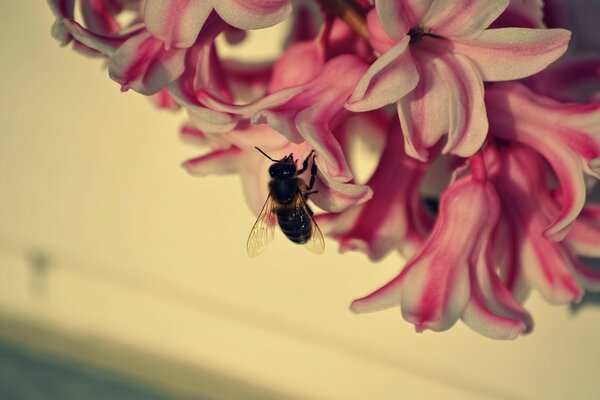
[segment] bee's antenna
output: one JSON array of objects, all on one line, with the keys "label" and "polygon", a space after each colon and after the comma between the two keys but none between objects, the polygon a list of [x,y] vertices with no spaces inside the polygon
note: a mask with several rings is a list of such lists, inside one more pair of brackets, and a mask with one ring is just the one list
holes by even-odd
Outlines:
[{"label": "bee's antenna", "polygon": [[268,155],[262,150],[259,148],[255,146],[255,150],[256,149],[266,157],[272,161],[275,162],[279,162],[279,160],[275,160]]}]

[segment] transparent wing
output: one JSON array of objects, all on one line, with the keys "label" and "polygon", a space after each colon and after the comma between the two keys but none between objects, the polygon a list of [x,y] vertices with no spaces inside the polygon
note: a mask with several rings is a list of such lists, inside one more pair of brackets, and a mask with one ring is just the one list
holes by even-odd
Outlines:
[{"label": "transparent wing", "polygon": [[250,257],[254,257],[261,253],[273,239],[274,237],[275,217],[273,213],[273,200],[270,194],[266,200],[262,209],[251,231],[247,241],[247,252]]},{"label": "transparent wing", "polygon": [[311,222],[312,230],[312,234],[310,238],[304,245],[308,250],[314,253],[319,255],[324,253],[325,243],[323,235],[318,226],[312,215],[312,212],[306,202],[303,196],[299,196],[302,207],[309,213]]}]

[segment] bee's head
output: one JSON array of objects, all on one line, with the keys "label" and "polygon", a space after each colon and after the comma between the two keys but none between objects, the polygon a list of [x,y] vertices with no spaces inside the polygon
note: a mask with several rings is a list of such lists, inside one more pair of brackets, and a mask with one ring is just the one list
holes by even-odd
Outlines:
[{"label": "bee's head", "polygon": [[287,178],[292,177],[296,174],[297,170],[295,162],[294,162],[292,154],[290,154],[282,159],[275,162],[269,167],[269,175],[272,177],[283,178]]}]

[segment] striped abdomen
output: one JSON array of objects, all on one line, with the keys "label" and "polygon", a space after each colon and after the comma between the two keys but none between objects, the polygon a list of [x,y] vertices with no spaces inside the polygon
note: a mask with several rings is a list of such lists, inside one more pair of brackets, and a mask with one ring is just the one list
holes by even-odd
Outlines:
[{"label": "striped abdomen", "polygon": [[300,244],[306,243],[312,236],[312,232],[311,218],[306,209],[298,207],[281,207],[277,212],[278,223],[283,233],[293,242]]}]

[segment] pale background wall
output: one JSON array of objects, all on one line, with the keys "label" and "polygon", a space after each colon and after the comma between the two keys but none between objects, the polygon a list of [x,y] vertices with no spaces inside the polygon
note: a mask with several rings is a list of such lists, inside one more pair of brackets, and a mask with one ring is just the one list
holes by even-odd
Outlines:
[{"label": "pale background wall", "polygon": [[[402,264],[393,256],[376,265],[360,254],[337,255],[336,244],[328,240],[326,255],[319,257],[292,246],[279,235],[270,249],[257,259],[247,259],[244,243],[254,218],[245,206],[237,177],[191,178],[178,165],[197,151],[179,142],[176,131],[183,116],[156,111],[145,98],[132,92],[121,94],[99,62],[60,48],[48,34],[53,16],[43,2],[2,0],[0,39],[0,335],[97,363],[165,385],[177,392],[196,394],[208,391],[223,396],[239,380],[241,391],[284,397],[315,399],[422,399],[438,396],[447,399],[598,399],[600,308],[585,306],[573,316],[567,308],[551,307],[534,295],[527,304],[537,321],[534,334],[511,342],[495,342],[477,335],[460,324],[449,332],[417,334],[401,317],[397,309],[370,315],[355,316],[346,309],[352,299],[368,292],[395,275]],[[225,376],[221,386],[208,384],[221,375]]]}]

